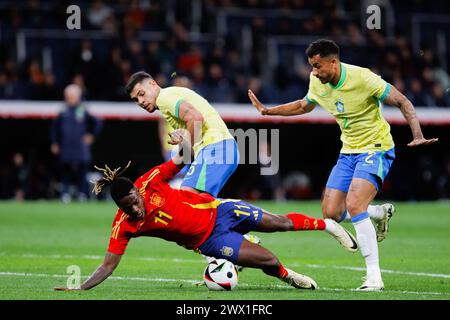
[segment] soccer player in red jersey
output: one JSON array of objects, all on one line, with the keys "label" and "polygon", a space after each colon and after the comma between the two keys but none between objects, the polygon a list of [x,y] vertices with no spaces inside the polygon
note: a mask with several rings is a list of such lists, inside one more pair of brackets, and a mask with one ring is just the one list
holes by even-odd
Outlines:
[{"label": "soccer player in red jersey", "polygon": [[[171,188],[167,182],[182,169],[181,152],[174,158],[152,169],[137,179],[134,184],[127,178],[120,176],[127,167],[119,173],[120,168],[112,170],[107,166],[103,169],[104,177],[97,182],[94,191],[98,194],[109,184],[111,196],[119,208],[113,223],[109,246],[104,261],[90,277],[78,289],[56,288],[54,290],[88,290],[99,284],[111,275],[118,265],[130,239],[142,236],[158,237],[205,255],[228,260],[243,267],[259,268],[266,274],[276,277],[297,288],[314,289],[318,287],[314,280],[284,267],[275,255],[265,248],[246,239],[242,236],[250,231],[269,232],[305,230],[325,230],[339,241],[346,250],[355,252],[359,246],[353,236],[332,219],[318,219],[298,213],[291,213],[284,215],[275,215],[241,200],[225,199],[218,199],[207,193],[194,193],[187,190]],[[181,144],[184,140],[181,132],[175,131],[171,136],[171,144]],[[190,146],[183,143],[181,150]]]}]

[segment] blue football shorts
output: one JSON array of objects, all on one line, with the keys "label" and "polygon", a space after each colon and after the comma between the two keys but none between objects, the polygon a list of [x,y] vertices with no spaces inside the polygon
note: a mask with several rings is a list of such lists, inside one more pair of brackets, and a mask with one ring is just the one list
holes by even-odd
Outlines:
[{"label": "blue football shorts", "polygon": [[340,190],[347,193],[350,185],[353,178],[361,178],[369,181],[375,186],[377,191],[381,189],[383,182],[389,171],[395,158],[395,147],[387,151],[381,151],[358,154],[340,154],[337,162],[330,174],[326,187]]},{"label": "blue football shorts", "polygon": [[217,213],[215,225],[209,237],[198,249],[199,253],[220,259],[226,259],[236,264],[238,258],[240,247],[244,239],[243,235],[256,229],[262,218],[263,214],[262,209],[241,200],[223,199],[221,204],[217,207]]},{"label": "blue football shorts", "polygon": [[226,182],[235,171],[239,163],[239,152],[237,144],[234,139],[226,139],[213,144],[208,145],[200,150],[196,156],[192,164],[190,165],[181,185],[189,187],[206,192],[216,197]]}]

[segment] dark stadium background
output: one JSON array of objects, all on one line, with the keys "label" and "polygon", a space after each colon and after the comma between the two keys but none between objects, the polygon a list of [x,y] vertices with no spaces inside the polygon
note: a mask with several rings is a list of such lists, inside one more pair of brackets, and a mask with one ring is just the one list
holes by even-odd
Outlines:
[{"label": "dark stadium background", "polygon": [[[172,72],[191,78],[195,89],[212,103],[244,103],[246,108],[252,108],[245,91],[252,87],[264,103],[281,103],[304,97],[307,90],[308,67],[303,52],[309,42],[321,37],[334,38],[342,48],[342,61],[371,68],[406,94],[417,107],[431,109],[448,117],[450,104],[450,91],[448,83],[450,48],[450,11],[448,1],[386,1],[390,6],[382,8],[382,30],[369,31],[365,26],[364,6],[378,1],[235,1],[231,0],[213,1],[0,1],[0,101],[62,101],[62,89],[75,79],[85,85],[85,97],[87,104],[97,101],[129,101],[122,87],[128,76],[135,71],[143,69],[153,74],[161,85],[170,85]],[[411,149],[405,147],[412,137],[408,126],[391,124],[397,154],[397,158],[378,199],[417,200],[432,200],[450,197],[450,117],[446,124],[421,126],[426,137],[439,137],[439,144],[425,148]],[[309,190],[298,190],[287,196],[302,199],[320,199],[323,186],[340,150],[339,130],[336,124],[300,123],[295,124],[230,122],[228,128],[255,128],[280,129],[280,179],[300,170],[309,177]],[[58,177],[55,171],[55,160],[49,149],[49,131],[51,119],[21,119],[13,117],[0,118],[0,199],[13,198],[14,172],[11,161],[16,152],[23,153],[28,172],[26,199],[59,198],[54,184]],[[162,161],[156,121],[133,121],[105,120],[103,131],[93,147],[93,164],[122,165],[131,158],[134,164],[128,175],[133,178]],[[241,165],[222,191],[221,196],[255,199],[269,197],[259,190],[263,184],[257,165]],[[66,30],[67,8],[71,3],[81,6],[81,30]],[[110,15],[100,26],[91,22],[88,14],[94,3],[101,3],[110,10]],[[94,57],[87,62],[82,59],[82,47],[89,48]]]}]

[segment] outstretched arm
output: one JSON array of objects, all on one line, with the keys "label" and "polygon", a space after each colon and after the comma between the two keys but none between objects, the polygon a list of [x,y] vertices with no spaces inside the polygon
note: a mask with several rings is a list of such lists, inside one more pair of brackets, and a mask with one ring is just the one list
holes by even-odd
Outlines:
[{"label": "outstretched arm", "polygon": [[73,289],[65,288],[54,288],[54,290],[59,291],[84,290],[88,290],[96,286],[102,282],[110,276],[118,265],[121,259],[121,255],[114,254],[107,251],[103,264],[99,266],[93,274],[78,288]]},{"label": "outstretched arm", "polygon": [[419,121],[416,115],[415,110],[411,102],[400,92],[392,85],[390,91],[384,102],[386,104],[398,107],[411,128],[413,139],[407,146],[412,147],[422,145],[427,145],[432,144],[438,141],[438,138],[426,139],[424,138]]},{"label": "outstretched arm", "polygon": [[304,114],[310,112],[314,109],[315,105],[310,103],[305,99],[301,99],[281,105],[271,108],[266,108],[257,98],[250,88],[248,91],[248,95],[252,103],[257,110],[263,115],[273,115],[288,116],[299,115]]}]

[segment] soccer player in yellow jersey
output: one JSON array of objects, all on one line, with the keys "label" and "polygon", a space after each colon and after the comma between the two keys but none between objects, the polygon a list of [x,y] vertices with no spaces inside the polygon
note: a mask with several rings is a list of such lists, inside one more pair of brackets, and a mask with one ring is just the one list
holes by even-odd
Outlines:
[{"label": "soccer player in yellow jersey", "polygon": [[161,88],[149,74],[141,71],[132,75],[126,85],[126,89],[132,100],[142,108],[151,113],[158,109],[167,122],[169,126],[175,130],[180,129],[185,129],[190,133],[191,145],[195,155],[194,159],[183,179],[181,188],[197,193],[206,192],[216,197],[226,182],[236,169],[239,162],[239,152],[236,142],[218,113],[204,98],[189,88],[173,86],[171,87]]},{"label": "soccer player in yellow jersey", "polygon": [[[438,139],[425,139],[411,102],[393,86],[368,69],[340,62],[339,47],[332,40],[320,39],[310,44],[306,51],[312,69],[308,93],[305,98],[271,108],[266,108],[249,89],[248,93],[250,100],[262,115],[275,115],[288,116],[305,114],[313,110],[318,104],[334,116],[340,127],[343,146],[336,164],[330,174],[322,200],[322,210],[324,217],[336,219],[336,221],[351,220],[355,228],[360,248],[366,264],[366,281],[357,289],[363,291],[379,291],[385,289],[380,270],[377,240],[381,241],[385,238],[389,220],[394,212],[393,204],[377,206],[370,205],[381,187],[395,157],[394,144],[390,131],[390,126],[383,117],[380,108],[381,102],[398,107],[412,130],[413,140],[407,145],[411,147],[436,143]],[[374,221],[377,231],[371,222],[370,217]]]}]

